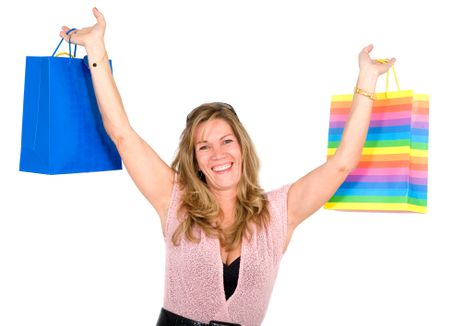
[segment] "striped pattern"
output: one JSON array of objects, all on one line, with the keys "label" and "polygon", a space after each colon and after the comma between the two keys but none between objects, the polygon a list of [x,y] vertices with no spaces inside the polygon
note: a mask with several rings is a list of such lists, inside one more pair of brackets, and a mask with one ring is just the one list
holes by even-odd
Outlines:
[{"label": "striped pattern", "polygon": [[[374,102],[368,133],[359,164],[325,205],[326,209],[374,211],[405,211],[425,213],[427,208],[428,134],[429,96],[421,94],[414,94],[412,90],[399,92],[379,93]],[[328,157],[333,156],[341,140],[343,129],[351,108],[352,95],[340,95],[332,97],[328,142]]]}]

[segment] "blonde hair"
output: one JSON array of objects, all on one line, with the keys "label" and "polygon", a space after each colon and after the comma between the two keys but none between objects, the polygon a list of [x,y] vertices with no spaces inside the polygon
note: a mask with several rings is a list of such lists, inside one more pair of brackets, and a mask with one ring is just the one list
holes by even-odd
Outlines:
[{"label": "blonde hair", "polygon": [[[253,144],[248,134],[238,118],[233,108],[225,103],[216,102],[204,104],[196,108],[188,115],[185,128],[181,135],[179,147],[171,167],[179,174],[178,181],[183,192],[179,213],[187,215],[172,236],[172,242],[177,246],[181,236],[185,236],[189,241],[199,242],[199,238],[193,233],[196,228],[202,229],[207,236],[217,237],[223,246],[228,250],[235,248],[241,243],[243,236],[251,237],[251,226],[252,222],[260,228],[266,226],[270,218],[264,193],[258,182],[259,161]],[[228,123],[233,131],[240,145],[242,154],[242,172],[238,185],[234,224],[227,230],[222,229],[217,222],[219,217],[222,213],[218,202],[212,192],[208,189],[204,175],[198,173],[198,166],[195,156],[195,141],[194,137],[195,131],[199,124],[214,119],[221,119]]]}]

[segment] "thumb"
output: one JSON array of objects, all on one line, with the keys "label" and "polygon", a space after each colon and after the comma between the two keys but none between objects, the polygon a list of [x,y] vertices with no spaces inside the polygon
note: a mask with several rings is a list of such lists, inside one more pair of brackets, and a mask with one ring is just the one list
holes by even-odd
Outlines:
[{"label": "thumb", "polygon": [[374,47],[373,44],[369,44],[369,45],[363,48],[362,51],[362,52],[369,53],[373,50]]},{"label": "thumb", "polygon": [[95,6],[93,9],[93,13],[97,21],[97,23],[102,24],[102,25],[106,23],[103,15]]}]

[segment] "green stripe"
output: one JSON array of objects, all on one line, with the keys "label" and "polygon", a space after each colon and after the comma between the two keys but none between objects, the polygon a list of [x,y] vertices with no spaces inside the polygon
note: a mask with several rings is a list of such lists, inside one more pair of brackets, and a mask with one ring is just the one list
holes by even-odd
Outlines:
[{"label": "green stripe", "polygon": [[384,140],[376,141],[366,141],[364,145],[364,147],[389,147],[406,146],[410,145],[410,140],[408,139],[402,139],[400,140]]},{"label": "green stripe", "polygon": [[407,201],[405,197],[403,196],[334,196],[330,198],[329,202],[344,202],[365,203],[406,203]]},{"label": "green stripe", "polygon": [[409,197],[408,199],[408,203],[411,204],[419,206],[423,206],[426,207],[427,205],[427,200],[425,199],[418,199]]},{"label": "green stripe", "polygon": [[407,203],[419,206],[427,207],[427,199],[419,199],[408,197],[407,199],[403,196],[334,196],[329,199],[329,202],[342,203],[346,202],[355,203]]},{"label": "green stripe", "polygon": [[[403,139],[399,140],[391,140],[367,141],[365,142],[364,147],[370,148],[381,147],[393,147],[406,146],[410,145],[410,140],[408,139]],[[336,148],[340,145],[340,141],[329,141],[328,144],[328,148]]]},{"label": "green stripe", "polygon": [[428,143],[414,142],[411,143],[411,148],[413,149],[417,149],[428,150]]},{"label": "green stripe", "polygon": [[337,148],[339,146],[340,142],[341,141],[329,141],[328,144],[328,148]]}]

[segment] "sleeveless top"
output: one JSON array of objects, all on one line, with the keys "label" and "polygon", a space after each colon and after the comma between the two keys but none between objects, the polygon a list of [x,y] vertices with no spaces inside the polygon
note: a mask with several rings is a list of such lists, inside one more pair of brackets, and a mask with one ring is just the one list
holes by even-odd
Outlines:
[{"label": "sleeveless top", "polygon": [[200,229],[196,235],[201,239],[198,244],[181,237],[178,247],[172,244],[172,236],[184,216],[178,217],[177,211],[181,203],[181,195],[178,183],[175,181],[168,210],[164,236],[166,247],[166,269],[164,302],[163,307],[167,310],[190,319],[206,323],[215,320],[227,322],[238,323],[244,326],[260,325],[264,318],[275,281],[287,236],[287,193],[290,185],[286,185],[276,190],[266,193],[270,221],[267,227],[253,232],[251,239],[243,238],[242,242],[238,284],[230,298],[226,301],[223,278],[223,264],[220,252],[220,241],[216,238],[208,237]]}]

